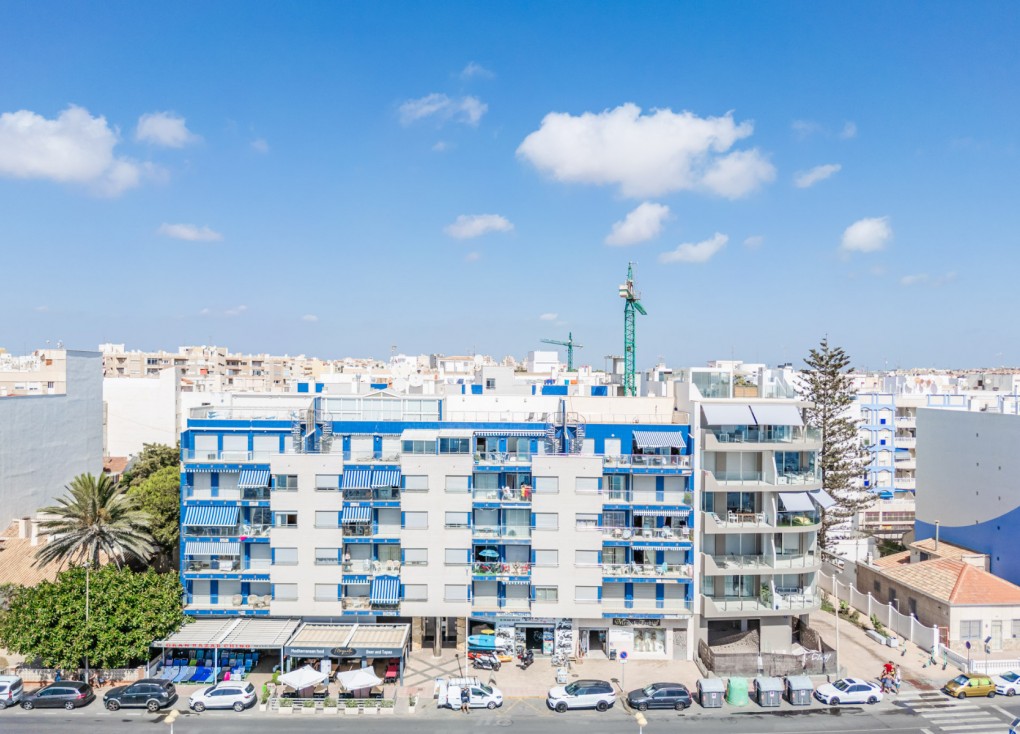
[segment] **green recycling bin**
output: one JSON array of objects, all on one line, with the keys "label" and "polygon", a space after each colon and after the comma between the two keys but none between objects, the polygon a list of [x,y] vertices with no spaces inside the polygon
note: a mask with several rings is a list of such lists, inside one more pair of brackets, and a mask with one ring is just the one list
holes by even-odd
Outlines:
[{"label": "green recycling bin", "polygon": [[748,681],[744,678],[730,678],[728,681],[726,701],[730,706],[745,706],[749,704],[748,687]]}]

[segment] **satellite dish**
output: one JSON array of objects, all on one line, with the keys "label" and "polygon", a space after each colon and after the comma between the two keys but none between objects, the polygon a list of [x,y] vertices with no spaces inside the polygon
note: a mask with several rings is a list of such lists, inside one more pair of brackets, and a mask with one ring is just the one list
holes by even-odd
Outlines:
[{"label": "satellite dish", "polygon": [[407,383],[412,387],[418,387],[422,386],[424,382],[424,378],[419,374],[413,374],[408,377]]},{"label": "satellite dish", "polygon": [[406,392],[408,388],[409,382],[408,380],[400,378],[393,381],[392,387],[399,392]]}]

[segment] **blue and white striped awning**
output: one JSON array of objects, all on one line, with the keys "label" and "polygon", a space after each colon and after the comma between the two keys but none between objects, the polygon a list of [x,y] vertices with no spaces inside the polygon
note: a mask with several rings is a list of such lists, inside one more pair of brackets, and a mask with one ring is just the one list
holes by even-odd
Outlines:
[{"label": "blue and white striped awning", "polygon": [[238,482],[238,488],[242,489],[261,488],[267,487],[269,483],[270,472],[266,469],[250,469],[248,470],[243,470],[240,474]]},{"label": "blue and white striped awning", "polygon": [[362,522],[367,522],[371,520],[371,506],[356,506],[348,505],[343,508],[341,524],[350,524]]},{"label": "blue and white striped awning", "polygon": [[480,430],[475,432],[475,437],[534,437],[536,438],[545,436],[545,430],[541,429],[497,429],[495,430]]},{"label": "blue and white striped awning", "polygon": [[530,585],[531,581],[528,579],[509,579],[504,582],[508,585]]},{"label": "blue and white striped awning", "polygon": [[686,445],[680,432],[672,431],[633,431],[633,438],[635,445],[641,448],[672,448],[681,449]]},{"label": "blue and white striped awning", "polygon": [[691,511],[689,508],[650,508],[646,509],[634,510],[635,515],[651,515],[663,517],[685,517],[689,515]]},{"label": "blue and white striped awning", "polygon": [[184,518],[182,524],[186,526],[221,527],[232,527],[237,524],[239,515],[239,508],[235,506],[190,506],[185,508]]},{"label": "blue and white striped awning", "polygon": [[184,556],[214,556],[219,555],[236,556],[240,556],[240,543],[236,541],[224,542],[189,541],[185,543]]},{"label": "blue and white striped awning", "polygon": [[221,467],[218,466],[214,467],[185,467],[185,473],[217,473],[225,470]]},{"label": "blue and white striped awning", "polygon": [[400,483],[400,469],[380,469],[372,471],[371,485],[373,488],[384,487],[399,487]]},{"label": "blue and white striped awning", "polygon": [[370,603],[375,604],[395,604],[399,603],[400,581],[399,577],[389,576],[380,576],[373,578],[370,589]]},{"label": "blue and white striped awning", "polygon": [[372,473],[370,469],[345,469],[342,478],[342,489],[366,489],[370,488],[371,482],[371,475]]}]

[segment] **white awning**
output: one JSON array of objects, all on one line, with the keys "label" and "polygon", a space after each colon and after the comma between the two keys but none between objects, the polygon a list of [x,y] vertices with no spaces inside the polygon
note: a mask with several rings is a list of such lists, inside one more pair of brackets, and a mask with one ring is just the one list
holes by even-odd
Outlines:
[{"label": "white awning", "polygon": [[789,493],[781,492],[779,495],[779,501],[785,511],[804,512],[812,512],[815,508],[807,492],[795,492]]},{"label": "white awning", "polygon": [[817,489],[809,492],[810,497],[816,502],[820,508],[824,510],[828,509],[836,504],[836,501],[823,489]]},{"label": "white awning", "polygon": [[782,426],[804,426],[800,410],[796,405],[779,403],[781,404],[751,404],[751,409],[759,425]]},{"label": "white awning", "polygon": [[439,435],[439,431],[432,429],[405,429],[400,436],[401,441],[415,440],[424,441],[436,441]]},{"label": "white awning", "polygon": [[756,425],[755,417],[751,412],[750,406],[746,404],[702,404],[702,410],[705,424],[709,426],[731,426]]},{"label": "white awning", "polygon": [[438,433],[440,438],[467,438],[469,439],[473,437],[475,433],[473,429],[451,429],[448,428],[444,429],[440,429]]},{"label": "white awning", "polygon": [[685,445],[682,435],[679,431],[633,431],[633,440],[635,445],[640,448],[671,448],[682,449]]},{"label": "white awning", "polygon": [[314,686],[322,682],[328,678],[327,674],[306,665],[306,666],[279,676],[279,682],[296,690],[300,690]]}]

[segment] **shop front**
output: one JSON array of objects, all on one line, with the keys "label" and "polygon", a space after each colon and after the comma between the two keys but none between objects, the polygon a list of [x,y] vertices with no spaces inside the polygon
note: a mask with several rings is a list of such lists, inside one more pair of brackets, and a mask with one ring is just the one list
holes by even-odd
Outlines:
[{"label": "shop front", "polygon": [[689,659],[688,642],[688,620],[631,617],[577,620],[577,653],[583,657],[604,657],[616,660],[621,652],[626,652],[629,659],[668,660]]},{"label": "shop front", "polygon": [[283,649],[288,670],[307,664],[332,674],[362,667],[372,667],[379,677],[388,682],[402,680],[405,660],[410,632],[410,624],[328,624],[306,623],[301,626]]}]

